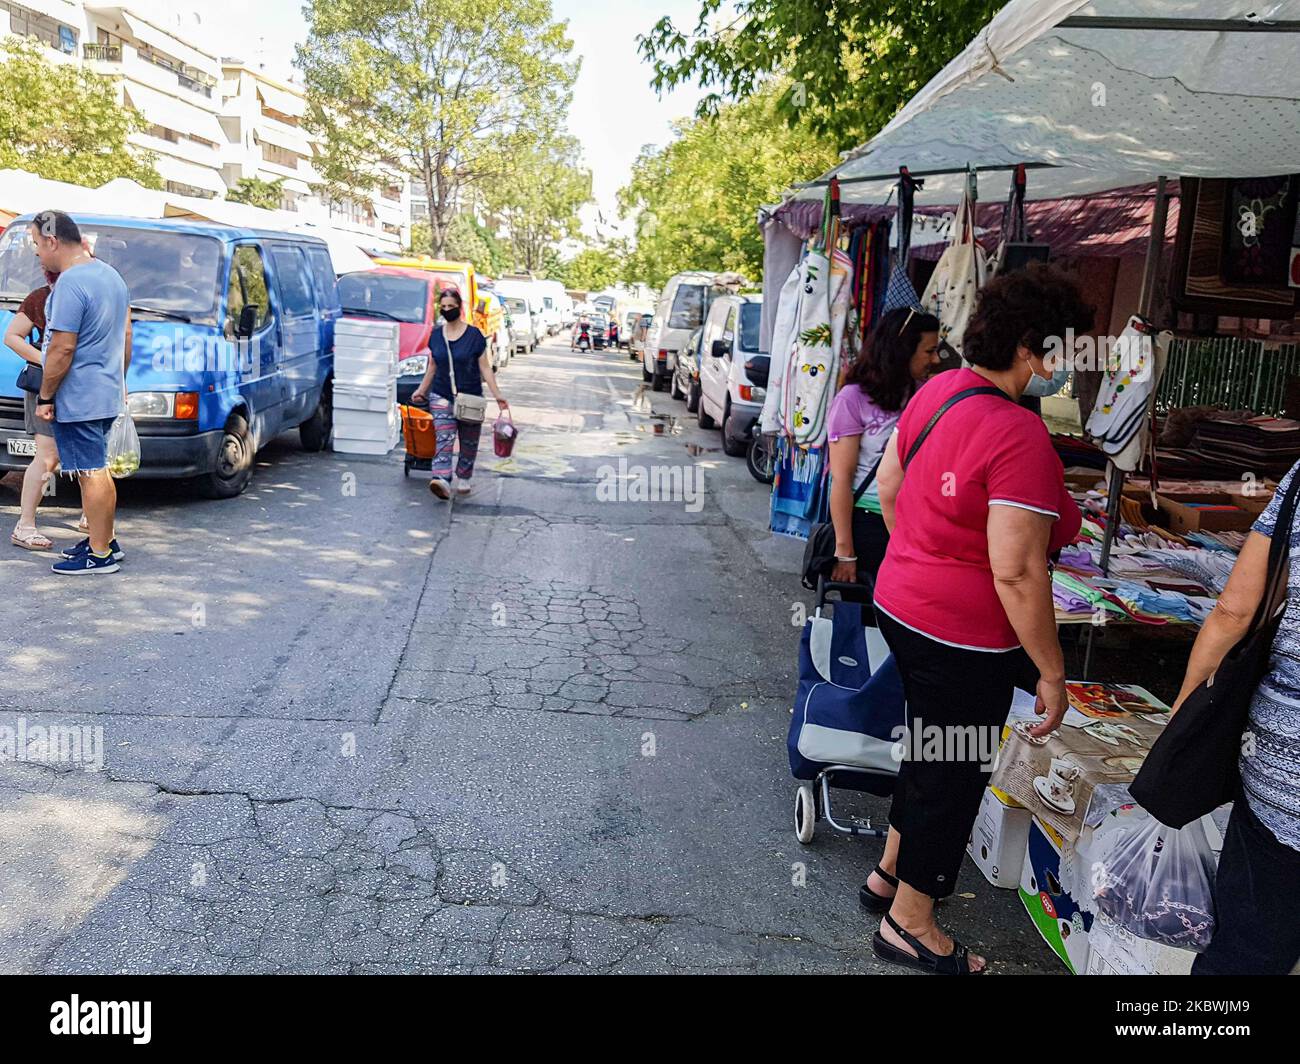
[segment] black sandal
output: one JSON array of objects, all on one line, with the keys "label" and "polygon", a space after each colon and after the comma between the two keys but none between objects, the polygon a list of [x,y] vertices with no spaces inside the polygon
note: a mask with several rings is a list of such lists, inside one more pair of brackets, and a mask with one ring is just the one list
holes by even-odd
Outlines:
[{"label": "black sandal", "polygon": [[[880,895],[871,890],[867,882],[859,888],[859,899],[861,907],[872,913],[884,913],[888,911],[894,900],[894,895],[886,896]],[[874,873],[891,886],[897,890],[899,883],[897,877],[885,872],[878,864],[874,869]]]},{"label": "black sandal", "polygon": [[982,974],[983,970],[973,971],[969,965],[969,948],[954,938],[954,951],[946,956],[936,954],[898,924],[887,912],[884,919],[899,936],[917,952],[915,957],[886,940],[878,929],[873,936],[873,950],[880,959],[902,966],[933,974],[948,975],[967,975]]}]

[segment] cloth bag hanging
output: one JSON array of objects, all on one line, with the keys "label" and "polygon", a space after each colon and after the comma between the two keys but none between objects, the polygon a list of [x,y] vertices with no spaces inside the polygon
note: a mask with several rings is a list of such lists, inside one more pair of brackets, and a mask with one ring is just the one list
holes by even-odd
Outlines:
[{"label": "cloth bag hanging", "polygon": [[897,238],[898,246],[893,256],[882,308],[882,314],[901,308],[911,308],[920,305],[921,301],[911,280],[908,270],[911,236],[914,217],[914,190],[924,187],[924,181],[913,178],[906,167],[900,167],[898,189],[899,204]]},{"label": "cloth bag hanging", "polygon": [[852,264],[845,252],[834,250],[810,252],[803,262],[803,280],[796,339],[783,390],[782,428],[798,444],[806,446],[820,444],[825,440],[827,413],[839,376],[840,354],[850,307]]},{"label": "cloth bag hanging", "polygon": [[946,341],[960,354],[965,330],[974,310],[978,292],[985,282],[987,274],[987,260],[983,250],[975,239],[975,229],[973,203],[968,183],[955,212],[951,242],[942,254],[922,298],[922,307],[940,320],[940,341]]}]

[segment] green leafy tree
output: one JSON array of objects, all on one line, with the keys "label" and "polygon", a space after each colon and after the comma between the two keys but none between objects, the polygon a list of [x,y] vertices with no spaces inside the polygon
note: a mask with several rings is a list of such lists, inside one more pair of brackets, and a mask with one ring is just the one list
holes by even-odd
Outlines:
[{"label": "green leafy tree", "polygon": [[344,198],[371,191],[379,185],[383,165],[410,172],[428,197],[431,250],[443,256],[453,220],[464,207],[473,185],[506,173],[505,140],[537,115],[565,111],[577,68],[566,60],[572,48],[563,24],[553,21],[550,0],[309,0],[304,10],[308,24],[307,40],[296,51],[308,99],[307,127],[326,139],[318,167],[331,192]]},{"label": "green leafy tree", "polygon": [[679,27],[667,16],[638,38],[642,55],[654,66],[652,84],[660,91],[693,82],[712,90],[701,99],[697,112],[700,117],[717,114],[727,100],[741,99],[763,92],[772,74],[789,78],[776,109],[786,121],[830,136],[839,148],[850,148],[874,135],[904,103],[975,37],[981,27],[1005,4],[1003,0],[751,0],[700,0],[700,13],[694,27]]},{"label": "green leafy tree", "polygon": [[634,164],[631,182],[618,193],[622,214],[636,219],[636,244],[627,263],[627,277],[660,287],[671,275],[684,269],[735,270],[752,280],[761,276],[763,244],[756,218],[759,206],[776,202],[792,182],[826,170],[839,158],[833,142],[803,125],[787,126],[777,118],[778,101],[785,88],[782,82],[773,82],[763,93],[720,108],[715,117],[680,121],[675,128],[675,137],[665,148],[646,146]]},{"label": "green leafy tree", "polygon": [[625,272],[624,259],[616,248],[586,248],[571,259],[558,265],[555,276],[567,289],[594,291],[606,288],[623,279]]},{"label": "green leafy tree", "polygon": [[254,176],[239,179],[234,189],[230,190],[227,196],[228,200],[270,210],[280,209],[283,201],[283,191],[284,179],[265,180]]},{"label": "green leafy tree", "polygon": [[591,199],[591,175],[580,166],[581,148],[577,139],[549,128],[525,130],[511,140],[506,150],[511,164],[505,174],[484,187],[484,201],[489,211],[504,221],[509,231],[514,263],[518,269],[539,274],[544,273],[547,251],[567,237],[576,237],[580,231],[579,209]]},{"label": "green leafy tree", "polygon": [[0,40],[0,169],[20,169],[48,179],[95,187],[122,176],[154,189],[163,187],[151,153],[129,145],[127,137],[148,127],[140,114],[122,105],[114,81],[85,67],[67,63],[54,64],[46,58],[43,47],[33,39],[10,37]]}]

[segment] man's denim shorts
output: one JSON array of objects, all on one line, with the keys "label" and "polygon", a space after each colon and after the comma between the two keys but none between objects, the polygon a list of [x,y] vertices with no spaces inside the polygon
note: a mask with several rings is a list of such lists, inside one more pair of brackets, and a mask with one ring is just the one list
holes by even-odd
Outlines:
[{"label": "man's denim shorts", "polygon": [[105,469],[107,465],[107,435],[116,418],[110,418],[82,421],[53,423],[55,441],[58,451],[61,472],[69,474],[90,472]]}]

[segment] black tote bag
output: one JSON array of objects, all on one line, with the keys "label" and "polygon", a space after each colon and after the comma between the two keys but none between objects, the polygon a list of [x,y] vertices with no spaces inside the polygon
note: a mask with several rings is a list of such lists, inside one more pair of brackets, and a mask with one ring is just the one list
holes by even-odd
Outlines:
[{"label": "black tote bag", "polygon": [[1161,823],[1178,829],[1237,797],[1240,783],[1238,763],[1252,699],[1269,666],[1272,645],[1285,607],[1291,531],[1300,489],[1300,474],[1296,474],[1280,506],[1269,553],[1269,580],[1247,635],[1230,650],[1212,676],[1191,693],[1157,739],[1129,789],[1132,797]]}]

